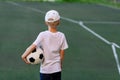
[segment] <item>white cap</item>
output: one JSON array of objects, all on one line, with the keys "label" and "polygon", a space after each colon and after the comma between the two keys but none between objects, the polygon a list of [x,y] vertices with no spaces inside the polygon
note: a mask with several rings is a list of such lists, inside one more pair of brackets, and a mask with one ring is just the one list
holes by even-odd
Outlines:
[{"label": "white cap", "polygon": [[47,12],[45,16],[45,21],[48,22],[54,22],[60,19],[60,17],[59,13],[55,10],[51,10]]}]

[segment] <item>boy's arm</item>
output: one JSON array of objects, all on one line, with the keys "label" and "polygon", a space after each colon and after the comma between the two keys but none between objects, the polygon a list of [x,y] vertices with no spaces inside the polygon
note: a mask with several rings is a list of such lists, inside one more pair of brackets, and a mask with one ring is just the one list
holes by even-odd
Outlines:
[{"label": "boy's arm", "polygon": [[29,63],[26,58],[36,47],[37,46],[33,44],[31,45],[30,45],[22,55],[21,57],[24,62],[28,64],[29,64]]},{"label": "boy's arm", "polygon": [[60,50],[60,55],[61,63],[61,67],[62,69],[62,65],[64,58],[64,50]]}]

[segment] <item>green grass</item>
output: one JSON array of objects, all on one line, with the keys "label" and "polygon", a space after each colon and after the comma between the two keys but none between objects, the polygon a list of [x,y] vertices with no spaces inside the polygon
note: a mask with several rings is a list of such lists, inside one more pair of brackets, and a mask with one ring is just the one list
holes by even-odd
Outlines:
[{"label": "green grass", "polygon": [[[94,4],[101,4],[112,7],[116,8],[120,8],[120,1],[114,0],[53,0],[55,1],[47,0],[49,1],[43,0],[13,0],[11,1],[20,2],[41,2],[39,3],[44,2],[56,2],[65,3],[63,2],[72,3],[81,3]],[[8,0],[1,0],[1,2],[4,1],[10,1]]]},{"label": "green grass", "polygon": [[[47,29],[46,25],[44,23],[44,14],[33,11],[29,9],[23,7],[19,7],[9,4],[10,3],[1,2],[0,5],[0,57],[0,80],[39,80],[39,65],[27,65],[21,60],[21,56],[25,50],[36,38],[39,33],[40,32]],[[63,72],[62,76],[63,80],[119,80],[120,78],[112,51],[111,46],[108,45],[97,38],[77,24],[72,23],[64,20],[62,18],[59,28],[60,31],[64,32],[67,38],[69,46],[69,50],[66,50]],[[70,18],[79,21],[110,21],[119,22],[120,16],[120,10],[117,10],[101,6],[95,4],[91,4],[69,3],[47,3],[43,2],[39,3],[35,2],[20,2],[18,3],[24,6],[27,6],[41,10],[45,12],[51,9],[55,9],[59,11],[61,16],[64,17]],[[120,40],[119,36],[120,32],[120,24],[90,24],[86,23],[85,25],[87,26],[96,32],[110,41],[112,41],[118,44],[120,44]],[[120,53],[120,49],[117,49],[117,52]],[[120,59],[120,55],[118,53],[119,57]]]}]

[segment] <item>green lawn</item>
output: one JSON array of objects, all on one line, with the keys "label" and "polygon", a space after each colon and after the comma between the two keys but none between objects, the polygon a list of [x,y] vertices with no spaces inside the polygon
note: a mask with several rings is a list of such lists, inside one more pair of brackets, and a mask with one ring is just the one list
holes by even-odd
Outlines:
[{"label": "green lawn", "polygon": [[[78,21],[105,21],[116,22],[120,22],[120,10],[116,9],[112,9],[107,7],[102,6],[93,4],[68,3],[47,3],[43,2],[39,3],[35,2],[16,2],[21,5],[22,5],[22,7],[16,6],[6,2],[0,2],[0,56],[0,80],[39,80],[39,65],[27,65],[21,60],[21,56],[25,50],[36,38],[39,33],[40,32],[47,29],[46,25],[44,23],[44,16],[45,14],[38,12],[25,7],[30,7],[45,12],[51,9],[55,9],[59,11],[61,16],[64,17],[72,19]],[[80,25],[61,19],[61,23],[59,27],[59,30],[65,33],[69,45],[69,49],[67,50],[66,51],[62,77],[63,79],[64,80],[119,80],[120,78],[120,74],[119,76],[113,53],[112,54],[112,49],[110,45],[108,45],[93,35],[81,27]],[[85,23],[85,25],[108,40],[116,43],[120,46],[120,36],[119,38],[120,30],[120,24],[113,24],[89,23]],[[118,49],[117,50],[119,59],[120,57],[120,50]]]}]

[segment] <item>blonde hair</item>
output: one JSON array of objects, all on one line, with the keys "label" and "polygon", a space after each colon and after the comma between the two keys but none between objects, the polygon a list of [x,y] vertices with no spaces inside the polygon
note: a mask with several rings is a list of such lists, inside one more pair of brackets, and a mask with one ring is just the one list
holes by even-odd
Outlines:
[{"label": "blonde hair", "polygon": [[46,22],[46,25],[51,27],[55,27],[54,28],[58,26],[60,22],[60,20],[58,20],[54,22]]}]

